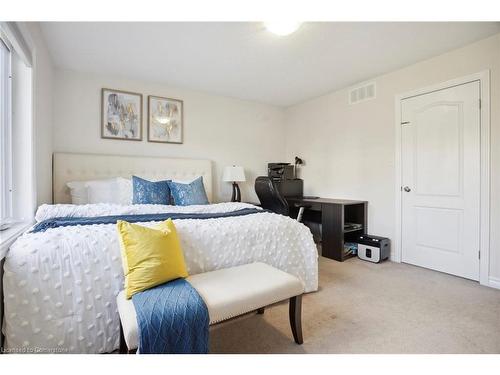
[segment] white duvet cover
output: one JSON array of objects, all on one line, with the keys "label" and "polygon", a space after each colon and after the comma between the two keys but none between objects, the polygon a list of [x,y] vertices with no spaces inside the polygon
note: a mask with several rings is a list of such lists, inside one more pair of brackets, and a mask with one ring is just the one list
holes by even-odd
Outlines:
[{"label": "white duvet cover", "polygon": [[[101,353],[115,351],[119,346],[119,321],[115,297],[123,287],[123,274],[117,233],[114,224],[65,227],[50,229],[45,232],[24,234],[9,248],[4,267],[4,297],[5,305],[3,331],[6,337],[6,348],[12,351],[45,352]],[[296,276],[303,282],[307,292],[317,290],[318,282],[317,252],[311,233],[307,227],[290,218],[272,213],[260,213],[246,216],[199,220],[189,219],[174,221],[180,237],[189,273],[194,274],[259,261],[264,262]],[[74,216],[79,217],[170,212],[185,212],[214,213],[233,211],[254,206],[242,203],[222,203],[210,205],[180,207],[176,206],[142,205],[125,206],[105,204],[81,205],[42,205],[36,215],[36,220],[40,221],[54,217]],[[151,227],[154,222],[142,224]]]}]

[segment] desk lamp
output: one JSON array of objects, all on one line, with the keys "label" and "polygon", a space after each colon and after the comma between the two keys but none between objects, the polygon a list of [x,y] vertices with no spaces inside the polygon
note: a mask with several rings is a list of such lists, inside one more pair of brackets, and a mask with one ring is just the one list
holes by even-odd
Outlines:
[{"label": "desk lamp", "polygon": [[294,172],[294,177],[296,180],[297,176],[297,166],[299,165],[303,165],[304,163],[304,161],[300,158],[296,156],[295,155]]},{"label": "desk lamp", "polygon": [[239,166],[229,166],[224,168],[223,175],[223,181],[228,182],[232,182],[232,193],[231,202],[241,202],[241,194],[240,189],[237,182],[242,182],[246,181],[245,175],[243,167]]}]

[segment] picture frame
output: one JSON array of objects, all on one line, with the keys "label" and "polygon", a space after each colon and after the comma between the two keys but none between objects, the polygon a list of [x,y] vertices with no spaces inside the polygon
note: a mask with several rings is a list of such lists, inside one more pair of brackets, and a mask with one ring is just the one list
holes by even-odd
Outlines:
[{"label": "picture frame", "polygon": [[148,142],[162,143],[181,144],[183,143],[183,101],[178,99],[157,96],[149,95],[148,98]]},{"label": "picture frame", "polygon": [[139,93],[107,88],[102,88],[101,93],[101,138],[106,139],[110,139],[136,141],[142,141],[142,130],[143,120],[142,116],[143,110],[143,95]]}]

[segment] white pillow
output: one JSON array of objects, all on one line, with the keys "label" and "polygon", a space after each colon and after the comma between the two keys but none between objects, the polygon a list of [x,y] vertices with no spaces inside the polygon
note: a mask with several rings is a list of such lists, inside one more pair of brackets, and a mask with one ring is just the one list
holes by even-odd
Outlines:
[{"label": "white pillow", "polygon": [[132,205],[133,191],[132,179],[127,179],[120,177],[117,178],[118,190],[119,194],[118,195],[118,202],[116,203],[123,205]]},{"label": "white pillow", "polygon": [[81,205],[90,203],[88,201],[88,194],[86,185],[86,181],[75,181],[73,182],[69,182],[66,184],[70,191],[71,198],[72,204]]},{"label": "white pillow", "polygon": [[119,177],[110,179],[83,181],[68,182],[67,185],[70,190],[72,200],[72,204],[82,205],[80,204],[111,203],[125,205],[130,205],[132,201],[132,184],[131,180]]},{"label": "white pillow", "polygon": [[105,203],[117,203],[119,194],[119,186],[116,178],[111,179],[90,181],[87,181],[85,185],[87,189],[88,199],[88,204]]}]

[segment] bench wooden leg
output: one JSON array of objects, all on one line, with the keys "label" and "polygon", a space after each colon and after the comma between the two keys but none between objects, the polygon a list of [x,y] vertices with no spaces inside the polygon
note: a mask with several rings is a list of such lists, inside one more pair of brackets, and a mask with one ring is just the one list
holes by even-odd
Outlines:
[{"label": "bench wooden leg", "polygon": [[128,354],[129,352],[124,337],[123,329],[121,323],[120,326],[120,336],[119,353],[122,354]]},{"label": "bench wooden leg", "polygon": [[302,329],[301,324],[301,315],[302,299],[302,295],[293,297],[289,299],[289,316],[292,333],[295,341],[299,345],[303,343]]},{"label": "bench wooden leg", "polygon": [[263,308],[259,308],[257,311],[257,314],[262,314],[260,315],[264,314],[265,308],[266,307],[261,307]]}]

